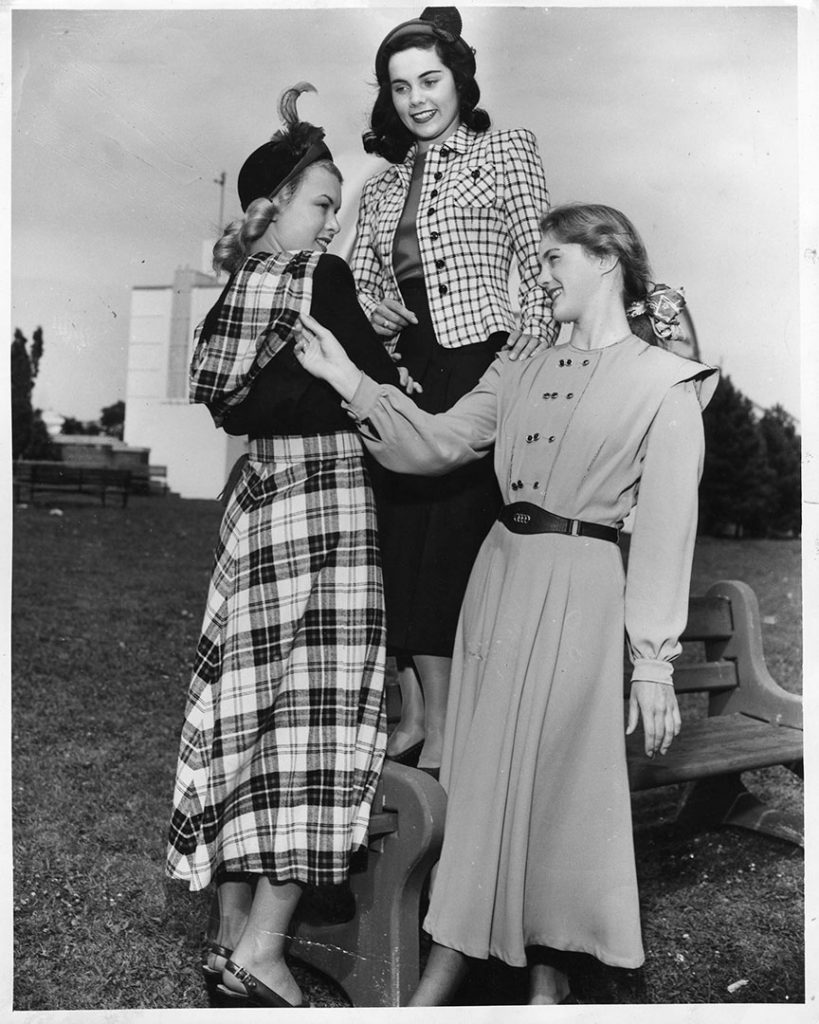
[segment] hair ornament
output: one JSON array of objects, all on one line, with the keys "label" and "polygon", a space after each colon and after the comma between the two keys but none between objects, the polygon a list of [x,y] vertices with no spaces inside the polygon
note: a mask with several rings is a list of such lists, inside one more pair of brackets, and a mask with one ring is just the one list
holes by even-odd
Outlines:
[{"label": "hair ornament", "polygon": [[643,314],[648,316],[655,335],[662,341],[667,342],[677,339],[681,335],[680,324],[680,314],[686,305],[683,288],[675,289],[664,284],[655,284],[643,300],[639,300],[631,304],[626,311],[628,318],[634,318]]},{"label": "hair ornament", "polygon": [[399,42],[403,37],[421,35],[433,40],[439,40],[455,47],[459,54],[471,62],[471,75],[475,73],[474,58],[474,50],[461,38],[462,20],[456,6],[448,7],[426,7],[418,18],[403,22],[391,30],[382,41],[378,49],[375,62],[376,76],[379,83],[387,81],[388,69],[388,54],[391,47]]}]

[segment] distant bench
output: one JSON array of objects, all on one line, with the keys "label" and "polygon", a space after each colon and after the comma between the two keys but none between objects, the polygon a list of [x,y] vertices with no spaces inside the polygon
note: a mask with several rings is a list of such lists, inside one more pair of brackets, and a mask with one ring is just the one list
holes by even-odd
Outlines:
[{"label": "distant bench", "polygon": [[25,491],[33,504],[36,492],[78,493],[98,496],[104,507],[108,494],[115,494],[121,498],[122,507],[126,506],[131,483],[131,470],[52,461],[18,460],[13,463],[14,502],[20,502]]},{"label": "distant bench", "polygon": [[[694,826],[737,825],[803,845],[803,824],[797,816],[763,805],[741,784],[741,772],[782,764],[802,777],[802,698],[783,690],[769,675],[763,656],[760,619],[756,595],[746,583],[723,580],[712,585],[705,596],[690,599],[688,622],[682,640],[704,645],[704,658],[674,668],[677,693],[708,693],[708,718],[684,718],[682,731],[666,755],[649,758],[644,754],[641,728],[627,741],[629,784],[634,792],[685,782],[678,820]],[[440,854],[446,800],[443,789],[424,772],[387,761],[375,800],[365,867],[350,874],[359,912],[352,921],[341,925],[298,924],[293,940],[292,955],[332,977],[356,1006],[404,1006],[418,981],[420,965],[419,918],[421,895],[428,873]]]},{"label": "distant bench", "polygon": [[163,465],[153,465],[142,464],[131,467],[131,492],[137,494],[159,494],[164,495],[168,494],[167,473],[167,467]]}]

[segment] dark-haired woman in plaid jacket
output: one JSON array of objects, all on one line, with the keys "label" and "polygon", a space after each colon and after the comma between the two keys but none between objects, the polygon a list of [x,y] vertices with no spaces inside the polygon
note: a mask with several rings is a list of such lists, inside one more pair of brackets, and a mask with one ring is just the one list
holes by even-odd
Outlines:
[{"label": "dark-haired woman in plaid jacket", "polygon": [[[479,108],[474,54],[460,36],[461,21],[454,8],[439,8],[394,28],[381,44],[375,61],[379,89],[364,147],[394,164],[365,183],[360,203],[357,235],[351,261],[361,305],[390,352],[400,350],[401,360],[423,391],[413,397],[421,409],[435,414],[449,408],[475,385],[498,351],[508,345],[516,356],[532,354],[542,344],[552,344],[557,333],[538,276],[539,218],[547,211],[549,198],[535,137],[526,130],[489,131],[489,116]],[[500,507],[500,496],[488,459],[434,480],[380,471],[375,477],[387,612],[388,648],[398,659],[403,700],[402,719],[390,738],[387,755],[436,773],[439,766],[453,644],[459,609],[476,554]],[[509,283],[513,262],[519,270],[520,323],[515,330]]]}]

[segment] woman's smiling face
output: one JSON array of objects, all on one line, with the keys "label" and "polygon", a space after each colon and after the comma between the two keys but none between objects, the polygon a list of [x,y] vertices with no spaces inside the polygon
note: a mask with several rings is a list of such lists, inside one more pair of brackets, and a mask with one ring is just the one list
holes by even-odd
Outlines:
[{"label": "woman's smiling face", "polygon": [[548,232],[541,240],[541,271],[537,281],[547,292],[551,300],[552,314],[555,320],[560,323],[576,321],[589,306],[600,287],[601,276],[598,267],[599,261],[580,244],[564,242]]},{"label": "woman's smiling face", "polygon": [[443,64],[434,48],[422,49],[414,47],[392,54],[388,66],[394,107],[401,121],[418,141],[420,151],[424,153],[432,143],[444,141],[458,126],[460,102],[452,71]]},{"label": "woman's smiling face", "polygon": [[328,168],[319,164],[309,167],[291,200],[273,219],[266,233],[279,249],[286,251],[307,250],[325,251],[339,230],[337,215],[341,202],[341,185],[337,177]]}]

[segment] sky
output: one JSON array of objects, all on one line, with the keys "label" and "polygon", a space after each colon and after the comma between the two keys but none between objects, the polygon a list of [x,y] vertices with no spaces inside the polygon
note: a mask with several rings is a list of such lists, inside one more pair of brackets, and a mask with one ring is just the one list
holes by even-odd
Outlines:
[{"label": "sky", "polygon": [[[219,174],[226,173],[225,216],[237,215],[236,174],[245,157],[279,128],[275,105],[282,89],[299,80],[309,79],[319,91],[300,100],[301,116],[321,125],[346,180],[341,247],[354,229],[356,199],[362,181],[385,165],[362,151],[360,140],[375,95],[373,61],[379,41],[393,25],[420,12],[408,7],[235,10],[54,10],[21,4],[12,7],[12,191],[11,322],[28,336],[41,324],[46,348],[33,397],[35,406],[88,420],[125,394],[130,289],[138,285],[170,285],[176,266],[204,267],[205,242],[214,237],[220,209]],[[601,201],[624,210],[644,236],[657,280],[685,288],[704,360],[721,366],[743,392],[762,408],[778,403],[800,418],[797,12],[794,7],[551,8],[461,5],[465,38],[475,49],[483,103],[497,127],[527,126],[537,136],[553,201]]]}]

